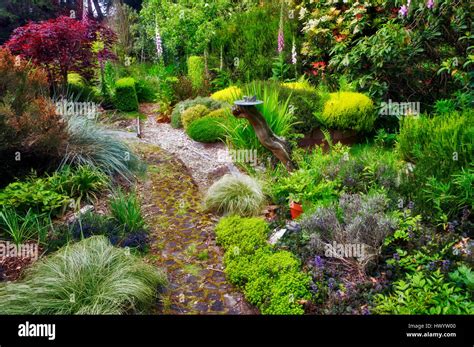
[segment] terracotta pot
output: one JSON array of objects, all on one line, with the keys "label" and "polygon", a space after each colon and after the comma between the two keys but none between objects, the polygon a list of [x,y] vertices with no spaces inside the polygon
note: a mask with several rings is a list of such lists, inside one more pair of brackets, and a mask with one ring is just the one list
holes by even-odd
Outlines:
[{"label": "terracotta pot", "polygon": [[290,209],[291,217],[293,220],[299,217],[303,212],[302,204],[301,203],[293,202],[293,200],[290,204]]}]

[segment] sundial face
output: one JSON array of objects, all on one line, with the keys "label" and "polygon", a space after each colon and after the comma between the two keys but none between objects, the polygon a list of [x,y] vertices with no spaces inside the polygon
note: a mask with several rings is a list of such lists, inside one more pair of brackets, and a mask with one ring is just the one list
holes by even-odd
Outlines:
[{"label": "sundial face", "polygon": [[235,104],[239,106],[253,106],[261,104],[263,104],[263,101],[259,100],[257,100],[257,96],[255,95],[253,96],[245,96],[244,95],[243,100],[239,100],[235,101]]}]

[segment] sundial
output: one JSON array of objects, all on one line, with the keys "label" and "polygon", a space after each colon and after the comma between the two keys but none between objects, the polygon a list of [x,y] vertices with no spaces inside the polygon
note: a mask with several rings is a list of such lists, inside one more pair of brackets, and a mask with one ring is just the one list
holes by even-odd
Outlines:
[{"label": "sundial", "polygon": [[242,107],[249,106],[254,106],[258,105],[263,104],[263,101],[257,99],[256,95],[252,96],[245,96],[244,95],[243,100],[238,100],[233,103],[238,106],[244,106]]}]

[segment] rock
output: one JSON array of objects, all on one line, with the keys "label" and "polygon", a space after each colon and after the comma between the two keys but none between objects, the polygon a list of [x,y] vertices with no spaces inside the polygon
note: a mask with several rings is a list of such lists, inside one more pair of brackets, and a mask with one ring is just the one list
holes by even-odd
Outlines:
[{"label": "rock", "polygon": [[94,210],[94,206],[92,205],[86,205],[83,207],[77,212],[70,217],[69,216],[68,222],[71,223],[77,220],[81,215]]},{"label": "rock", "polygon": [[302,229],[300,224],[295,221],[290,221],[286,224],[286,228],[291,232],[300,232]]},{"label": "rock", "polygon": [[235,307],[238,303],[236,299],[232,296],[228,294],[224,294],[223,299],[224,297],[225,306],[228,307]]},{"label": "rock", "polygon": [[285,234],[287,231],[288,230],[284,228],[276,231],[270,236],[269,242],[271,245],[275,245]]},{"label": "rock", "polygon": [[218,300],[214,302],[211,307],[211,310],[217,312],[222,312],[224,310],[224,306],[222,302]]}]

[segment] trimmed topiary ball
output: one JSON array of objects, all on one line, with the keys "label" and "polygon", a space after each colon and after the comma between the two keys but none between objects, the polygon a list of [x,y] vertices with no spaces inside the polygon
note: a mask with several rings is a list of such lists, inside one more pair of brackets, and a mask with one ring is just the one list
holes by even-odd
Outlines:
[{"label": "trimmed topiary ball", "polygon": [[176,104],[173,110],[171,117],[171,126],[174,128],[179,128],[183,127],[182,120],[182,116],[183,112],[189,108],[200,104],[205,106],[211,110],[215,110],[222,107],[222,102],[212,99],[208,97],[196,97],[198,98],[185,100]]},{"label": "trimmed topiary ball", "polygon": [[183,112],[182,117],[182,122],[183,126],[187,131],[188,126],[194,121],[203,117],[207,115],[210,111],[206,106],[202,105],[197,105],[190,108]]},{"label": "trimmed topiary ball", "polygon": [[222,126],[223,120],[218,118],[212,117],[208,115],[204,117],[194,121],[188,127],[186,131],[189,137],[196,141],[206,143],[210,143],[217,142],[225,138],[225,131]]},{"label": "trimmed topiary ball", "polygon": [[372,130],[376,117],[375,107],[373,101],[367,96],[361,93],[349,92],[339,92],[337,93],[331,93],[329,98],[324,105],[323,111],[318,117],[318,119],[325,127],[337,129],[345,129],[359,131],[368,131]]},{"label": "trimmed topiary ball", "polygon": [[265,202],[265,197],[259,182],[249,176],[240,174],[236,175],[227,174],[218,181],[213,184],[209,189],[205,198],[205,205],[207,209],[227,215],[254,216],[259,215]]},{"label": "trimmed topiary ball", "polygon": [[217,142],[225,139],[226,132],[224,127],[225,127],[227,119],[227,110],[223,109],[218,109],[201,118],[194,121],[189,125],[186,131],[188,135],[194,140],[200,142],[208,143]]},{"label": "trimmed topiary ball", "polygon": [[135,79],[128,77],[120,79],[116,82],[115,101],[115,107],[120,111],[129,112],[138,110],[138,100],[136,91],[135,86]]}]

